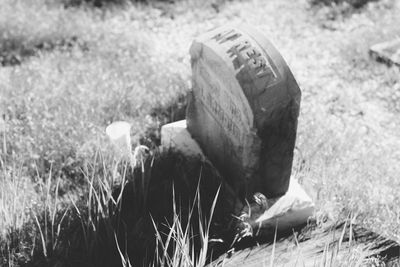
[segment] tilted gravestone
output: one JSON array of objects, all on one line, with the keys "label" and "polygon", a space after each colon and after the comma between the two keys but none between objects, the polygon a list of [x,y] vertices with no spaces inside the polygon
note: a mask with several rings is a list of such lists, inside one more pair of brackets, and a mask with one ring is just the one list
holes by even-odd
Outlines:
[{"label": "tilted gravestone", "polygon": [[241,199],[249,198],[256,192],[261,192],[269,198],[282,196],[288,190],[292,164],[301,94],[299,87],[283,58],[268,40],[259,32],[247,26],[235,25],[221,27],[200,36],[193,43],[190,50],[193,76],[193,89],[190,94],[186,118],[189,132],[200,145],[204,153],[219,170]]}]

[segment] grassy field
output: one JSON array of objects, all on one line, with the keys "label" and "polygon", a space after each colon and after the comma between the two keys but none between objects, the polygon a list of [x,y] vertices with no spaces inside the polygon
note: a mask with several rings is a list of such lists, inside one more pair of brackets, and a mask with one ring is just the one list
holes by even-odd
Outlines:
[{"label": "grassy field", "polygon": [[[372,2],[357,10],[345,5],[325,6],[312,5],[305,1],[276,0],[208,1],[183,0],[173,4],[152,3],[94,8],[90,6],[64,7],[62,1],[39,0],[35,1],[3,0],[0,9],[0,190],[0,265],[17,266],[33,259],[32,266],[56,265],[54,259],[63,257],[62,253],[68,250],[62,238],[76,228],[87,230],[80,236],[85,242],[76,241],[76,251],[82,246],[89,251],[97,239],[96,228],[100,223],[113,241],[114,216],[104,209],[110,199],[113,185],[124,183],[123,166],[118,166],[108,154],[109,148],[105,135],[105,127],[114,120],[126,120],[133,124],[132,137],[135,144],[143,143],[154,149],[159,141],[159,128],[163,123],[184,118],[185,94],[190,88],[190,69],[188,49],[194,37],[211,28],[231,22],[244,22],[259,28],[270,38],[289,64],[303,92],[293,175],[304,185],[317,203],[317,219],[328,217],[335,222],[350,217],[358,223],[398,240],[400,217],[399,177],[400,169],[400,71],[375,62],[368,57],[369,45],[400,36],[400,2],[393,0]],[[77,220],[81,226],[73,228]]]}]

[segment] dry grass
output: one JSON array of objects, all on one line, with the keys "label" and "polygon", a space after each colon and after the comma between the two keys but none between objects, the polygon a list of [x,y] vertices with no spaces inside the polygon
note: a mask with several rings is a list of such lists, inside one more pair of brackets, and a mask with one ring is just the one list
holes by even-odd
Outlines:
[{"label": "dry grass", "polygon": [[[85,7],[65,9],[58,1],[18,1],[5,0],[0,11],[0,55],[2,62],[11,62],[16,57],[16,65],[0,68],[0,135],[2,142],[0,149],[0,200],[1,264],[16,265],[32,258],[33,252],[41,251],[45,254],[39,262],[51,265],[54,251],[62,251],[58,236],[65,235],[77,220],[79,229],[86,229],[86,250],[95,238],[93,216],[111,217],[100,210],[81,212],[81,205],[92,208],[91,201],[106,204],[111,195],[96,196],[90,182],[93,177],[104,179],[117,179],[117,173],[111,173],[115,168],[110,158],[103,161],[102,167],[90,168],[97,150],[107,154],[104,127],[113,120],[127,120],[133,124],[133,141],[156,145],[159,135],[158,130],[161,124],[181,117],[185,106],[182,97],[190,87],[190,68],[187,50],[193,37],[213,27],[230,22],[245,22],[262,30],[276,45],[288,62],[303,91],[302,103],[294,168],[294,174],[307,187],[317,203],[319,213],[327,214],[334,221],[343,219],[350,213],[355,214],[357,222],[390,236],[399,239],[400,200],[397,193],[400,154],[398,107],[399,70],[375,63],[368,58],[367,49],[370,45],[400,34],[396,23],[399,19],[399,2],[388,0],[370,3],[355,13],[330,16],[328,7],[313,9],[304,1],[267,1],[209,2],[183,1],[175,5],[127,5],[122,8],[92,9]],[[115,246],[112,224],[108,224],[108,239]],[[111,192],[112,182],[105,187]]]}]

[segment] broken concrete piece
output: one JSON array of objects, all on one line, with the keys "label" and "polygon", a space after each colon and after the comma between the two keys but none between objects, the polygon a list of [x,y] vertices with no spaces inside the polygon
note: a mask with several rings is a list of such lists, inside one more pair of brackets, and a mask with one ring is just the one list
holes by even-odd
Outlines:
[{"label": "broken concrete piece", "polygon": [[371,47],[369,52],[372,57],[379,61],[383,61],[385,63],[390,66],[392,65],[396,65],[400,67],[400,38],[391,41],[377,44]]},{"label": "broken concrete piece", "polygon": [[282,197],[275,199],[269,199],[265,201],[259,201],[264,197],[258,193],[255,194],[255,201],[242,209],[236,228],[237,227],[238,236],[239,240],[245,237],[270,236],[276,231],[279,233],[289,231],[292,229],[306,224],[309,218],[313,216],[315,205],[312,200],[298,183],[296,179],[291,179],[288,192]]},{"label": "broken concrete piece", "polygon": [[201,149],[195,140],[191,136],[187,129],[186,119],[179,121],[167,124],[161,127],[161,148],[166,149],[174,150],[182,152],[185,156],[192,157],[197,157],[203,160],[205,157]]},{"label": "broken concrete piece", "polygon": [[204,153],[223,175],[242,200],[251,198],[255,192],[260,192],[269,198],[282,196],[288,189],[292,163],[301,93],[292,73],[279,53],[263,34],[248,26],[238,25],[234,26],[225,26],[203,34],[194,41],[190,49],[193,77],[193,89],[189,96],[187,115],[188,130],[201,147]]},{"label": "broken concrete piece", "polygon": [[279,231],[284,231],[306,223],[308,219],[313,215],[315,207],[314,203],[304,190],[298,183],[296,179],[291,179],[288,191],[285,195],[280,198],[263,214],[258,218],[254,221],[258,224],[263,228],[267,228],[270,227],[275,228],[276,225]]}]

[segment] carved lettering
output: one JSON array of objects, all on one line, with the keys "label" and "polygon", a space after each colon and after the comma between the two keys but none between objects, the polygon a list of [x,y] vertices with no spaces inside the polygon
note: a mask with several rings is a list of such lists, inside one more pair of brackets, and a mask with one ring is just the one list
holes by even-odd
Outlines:
[{"label": "carved lettering", "polygon": [[240,42],[240,43],[235,45],[230,48],[227,52],[230,57],[234,57],[235,56],[240,52],[251,47],[251,44],[246,40],[247,41]]},{"label": "carved lettering", "polygon": [[[249,42],[251,41],[245,39],[235,43],[226,52],[232,60],[233,66],[235,70],[241,69],[245,63],[253,72],[255,77],[262,78],[268,76],[273,79],[277,79],[277,75],[274,71],[266,57],[255,47]],[[233,30],[227,30],[212,37],[211,39],[213,39],[220,44],[226,43],[228,41],[236,41],[242,35],[236,32],[232,29]]]},{"label": "carved lettering", "polygon": [[[239,143],[242,142],[245,135],[245,130],[244,123],[241,118],[240,113],[240,109],[235,103],[231,96],[226,95],[226,92],[222,95],[214,93],[217,91],[221,91],[221,88],[219,88],[218,84],[211,84],[210,81],[206,81],[204,78],[210,76],[207,75],[199,80],[194,82],[198,92],[198,98],[203,104],[209,112],[221,126],[224,130],[229,135]],[[199,73],[204,74],[208,72],[202,67],[199,67]]]}]

